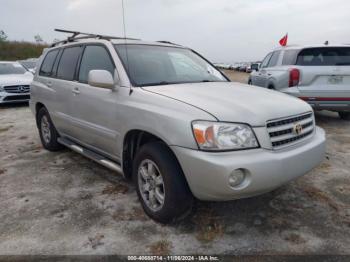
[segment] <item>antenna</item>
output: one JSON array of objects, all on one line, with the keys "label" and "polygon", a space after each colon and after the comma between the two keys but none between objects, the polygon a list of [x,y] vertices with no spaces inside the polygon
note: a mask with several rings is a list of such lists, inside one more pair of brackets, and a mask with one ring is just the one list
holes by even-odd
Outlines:
[{"label": "antenna", "polygon": [[[126,34],[126,30],[125,15],[124,0],[122,0],[122,12],[123,24],[124,38],[125,50],[126,54],[127,66],[128,71],[130,74],[130,66],[128,54],[128,50]],[[129,95],[133,94],[132,93],[131,84],[130,86],[130,91]]]}]

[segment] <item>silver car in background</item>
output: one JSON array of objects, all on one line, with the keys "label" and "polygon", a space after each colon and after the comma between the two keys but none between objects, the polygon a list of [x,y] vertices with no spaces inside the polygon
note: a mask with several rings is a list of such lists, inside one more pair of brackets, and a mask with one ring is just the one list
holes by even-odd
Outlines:
[{"label": "silver car in background", "polygon": [[263,87],[280,91],[299,98],[307,102],[316,110],[329,110],[337,112],[342,119],[350,119],[350,45],[336,45],[332,46],[326,45],[319,45],[317,46],[291,46],[279,48],[267,55],[263,61],[259,69],[252,72],[249,79],[249,84]]},{"label": "silver car in background", "polygon": [[17,103],[28,102],[30,99],[30,85],[33,79],[33,74],[26,70],[20,63],[16,62],[0,62],[0,104],[9,103]]}]

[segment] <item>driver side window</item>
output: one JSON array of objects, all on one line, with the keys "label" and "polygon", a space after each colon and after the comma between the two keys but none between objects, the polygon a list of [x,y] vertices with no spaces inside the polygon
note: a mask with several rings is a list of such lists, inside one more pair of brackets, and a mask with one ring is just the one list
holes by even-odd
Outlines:
[{"label": "driver side window", "polygon": [[113,77],[114,73],[115,67],[110,57],[108,52],[103,46],[97,45],[96,46],[92,45],[91,45],[86,46],[86,47],[82,57],[79,73],[79,82],[83,83],[87,83],[88,81],[88,75],[91,70],[104,70],[109,71],[112,75]]}]

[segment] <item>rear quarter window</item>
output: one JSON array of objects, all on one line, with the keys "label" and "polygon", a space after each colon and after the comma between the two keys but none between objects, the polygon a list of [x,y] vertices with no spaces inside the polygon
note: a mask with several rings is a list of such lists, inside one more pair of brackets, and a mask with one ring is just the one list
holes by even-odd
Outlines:
[{"label": "rear quarter window", "polygon": [[282,65],[295,65],[296,63],[296,61],[299,50],[288,50],[284,51],[282,62]]},{"label": "rear quarter window", "polygon": [[54,50],[53,50],[47,53],[46,57],[45,57],[41,67],[40,70],[39,75],[44,76],[48,76],[48,77],[52,75],[52,71],[55,60],[59,51],[58,49]]}]

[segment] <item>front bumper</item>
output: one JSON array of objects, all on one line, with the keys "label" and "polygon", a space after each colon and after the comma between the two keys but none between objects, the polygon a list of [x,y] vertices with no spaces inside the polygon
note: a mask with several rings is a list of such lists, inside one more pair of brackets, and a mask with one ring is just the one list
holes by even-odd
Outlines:
[{"label": "front bumper", "polygon": [[0,104],[13,103],[21,103],[28,102],[30,99],[30,93],[14,93],[0,92]]},{"label": "front bumper", "polygon": [[[301,145],[296,145],[286,149],[276,151],[264,149],[257,149],[240,151],[216,153],[206,152],[173,146],[171,146],[182,167],[190,188],[195,197],[201,200],[219,201],[243,198],[261,194],[272,190],[288,182],[289,181],[305,174],[316,166],[323,160],[325,151],[325,133],[322,128],[317,127],[314,136]],[[229,184],[229,177],[232,171],[238,169],[245,169],[249,171],[243,187],[239,188],[232,188]]]}]

